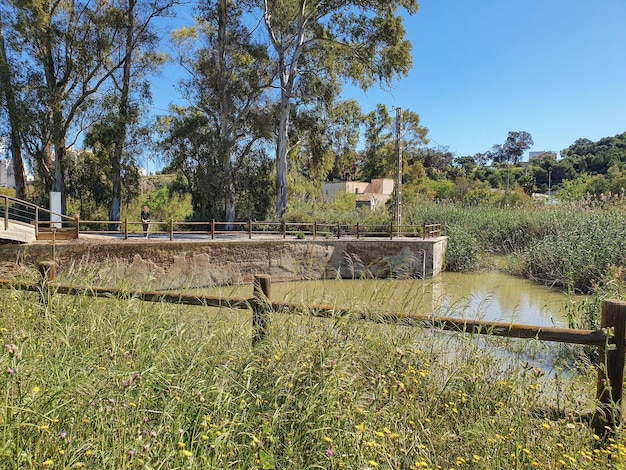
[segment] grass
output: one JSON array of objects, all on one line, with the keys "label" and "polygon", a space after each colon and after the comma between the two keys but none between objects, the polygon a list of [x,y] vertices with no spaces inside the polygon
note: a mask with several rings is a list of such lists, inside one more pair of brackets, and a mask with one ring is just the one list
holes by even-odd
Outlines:
[{"label": "grass", "polygon": [[[46,306],[33,293],[5,290],[0,292],[0,335],[4,348],[0,357],[2,375],[0,417],[0,468],[60,468],[357,469],[608,468],[626,468],[626,447],[620,431],[607,447],[598,447],[587,418],[595,405],[595,374],[592,368],[564,361],[547,372],[537,366],[542,355],[555,353],[542,343],[498,339],[360,322],[349,318],[322,319],[308,316],[272,315],[270,335],[253,349],[251,345],[250,312],[146,303],[136,301],[54,295]],[[571,352],[556,357],[573,357]]]}]

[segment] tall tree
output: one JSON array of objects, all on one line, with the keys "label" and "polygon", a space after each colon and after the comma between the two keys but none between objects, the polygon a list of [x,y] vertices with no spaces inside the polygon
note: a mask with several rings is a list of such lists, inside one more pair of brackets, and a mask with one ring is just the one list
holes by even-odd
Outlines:
[{"label": "tall tree", "polygon": [[[122,167],[125,156],[129,158],[128,146],[133,144],[128,141],[140,118],[140,104],[150,99],[149,86],[146,77],[164,63],[164,57],[156,49],[159,39],[153,27],[157,19],[170,16],[174,6],[178,4],[179,0],[110,0],[112,4],[107,18],[111,28],[119,28],[120,33],[113,36],[120,41],[114,49],[115,54],[109,65],[115,67],[121,64],[118,70],[111,69],[111,91],[116,97],[114,110],[106,120],[110,123],[109,136],[104,138],[111,141],[110,160],[110,177],[112,189],[109,213],[109,221],[119,221],[122,190]],[[116,229],[118,224],[112,224],[111,229]],[[136,132],[132,140],[138,141]]]},{"label": "tall tree", "polygon": [[[106,22],[109,3],[84,0],[9,0],[15,9],[17,20],[13,26],[15,33],[20,39],[21,53],[27,58],[29,70],[28,80],[39,99],[38,120],[44,130],[38,136],[41,140],[37,157],[39,161],[38,170],[49,173],[42,178],[51,185],[44,189],[61,192],[62,211],[65,211],[65,196],[66,150],[76,140],[78,133],[70,134],[76,122],[90,108],[99,89],[110,77],[111,71],[120,67],[121,63],[110,63],[119,31]],[[54,170],[49,164],[54,160]],[[54,159],[50,158],[54,151]]]},{"label": "tall tree", "polygon": [[521,157],[525,151],[532,147],[533,141],[531,134],[525,131],[510,131],[504,144],[502,145],[494,145],[492,153],[494,162],[505,162],[509,164],[516,164],[520,161]]},{"label": "tall tree", "polygon": [[[216,3],[203,4],[197,26],[178,31],[173,37],[179,48],[180,61],[191,77],[183,82],[183,92],[192,105],[188,108],[175,108],[173,117],[161,121],[165,126],[164,149],[170,157],[171,167],[184,171],[192,196],[195,218],[218,218],[232,223],[235,219],[237,210],[238,190],[242,181],[249,181],[248,172],[266,171],[265,164],[256,165],[255,160],[264,161],[263,141],[270,137],[271,121],[265,94],[272,81],[272,72],[265,45],[253,42],[251,33],[242,23],[243,9],[231,0],[220,0]],[[188,137],[183,136],[184,128],[190,133]]]},{"label": "tall tree", "polygon": [[419,9],[416,0],[263,0],[264,21],[271,43],[278,72],[279,108],[276,153],[276,211],[279,216],[283,216],[287,208],[287,161],[291,112],[297,93],[297,84],[299,77],[309,74],[323,78],[343,77],[357,84],[364,89],[371,87],[376,80],[388,85],[396,76],[406,74],[411,66],[411,45],[405,38],[405,30],[397,7],[402,7],[411,15]]},{"label": "tall tree", "polygon": [[22,154],[22,128],[23,114],[20,110],[14,89],[15,85],[13,78],[15,74],[11,69],[8,59],[4,33],[4,24],[2,16],[4,12],[0,10],[0,103],[3,103],[8,117],[9,127],[11,153],[16,186],[16,196],[20,199],[26,199],[25,188],[25,169]]}]

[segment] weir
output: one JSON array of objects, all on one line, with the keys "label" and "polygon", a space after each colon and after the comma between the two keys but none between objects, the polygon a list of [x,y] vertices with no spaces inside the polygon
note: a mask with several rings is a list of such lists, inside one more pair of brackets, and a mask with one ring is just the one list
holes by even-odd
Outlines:
[{"label": "weir", "polygon": [[24,245],[0,245],[0,261],[5,263],[18,262],[33,266],[43,260],[56,260],[59,274],[72,270],[73,277],[83,271],[95,282],[110,283],[122,282],[126,285],[157,289],[169,289],[203,287],[251,282],[258,273],[269,274],[274,281],[305,280],[328,278],[394,277],[433,278],[442,272],[448,237],[427,238],[398,238],[391,240],[368,239],[272,240],[240,240],[174,241],[128,239],[124,240],[87,239]]}]

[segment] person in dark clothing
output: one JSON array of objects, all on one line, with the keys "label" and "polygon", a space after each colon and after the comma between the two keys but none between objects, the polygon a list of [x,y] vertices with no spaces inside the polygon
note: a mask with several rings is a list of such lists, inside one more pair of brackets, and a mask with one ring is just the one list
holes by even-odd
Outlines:
[{"label": "person in dark clothing", "polygon": [[143,229],[144,238],[148,238],[148,231],[150,220],[150,215],[148,206],[143,206],[143,208],[140,216]]}]

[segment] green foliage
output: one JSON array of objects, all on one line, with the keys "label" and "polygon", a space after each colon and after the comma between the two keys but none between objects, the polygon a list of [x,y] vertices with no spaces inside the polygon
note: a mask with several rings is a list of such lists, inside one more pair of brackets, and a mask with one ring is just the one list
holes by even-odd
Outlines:
[{"label": "green foliage", "polygon": [[[128,218],[129,222],[139,222],[139,216],[144,205],[148,206],[151,216],[152,222],[164,222],[162,226],[155,228],[158,230],[168,230],[170,220],[179,222],[189,220],[192,215],[191,195],[182,195],[172,192],[166,185],[154,191],[145,193],[122,210],[122,219]],[[133,225],[130,229],[140,230],[140,225]]]},{"label": "green foliage", "polygon": [[444,200],[448,200],[453,199],[455,192],[455,186],[453,182],[446,180],[432,180],[428,179],[426,183],[428,187],[433,193],[435,199]]},{"label": "green foliage", "polygon": [[356,210],[356,195],[352,193],[341,192],[336,194],[334,198],[330,202],[327,207],[331,211],[335,211],[350,212]]},{"label": "green foliage", "polygon": [[272,316],[271,335],[252,349],[249,311],[176,306],[171,304],[55,295],[46,307],[39,304],[37,294],[5,291],[1,294],[0,328],[2,384],[0,465],[4,468],[325,468],[329,469],[392,468],[557,468],[565,461],[578,468],[622,467],[624,463],[624,438],[619,428],[611,443],[594,453],[594,433],[581,417],[595,408],[595,372],[546,375],[534,361],[548,350],[523,348],[513,341],[436,333],[416,328],[362,322],[348,316],[329,320],[306,316]]},{"label": "green foliage", "polygon": [[464,230],[460,227],[456,226],[446,226],[446,234],[450,237],[448,243],[446,251],[445,265],[444,269],[448,271],[458,271],[465,272],[476,271],[480,269],[482,263],[481,256],[483,256],[483,252],[481,252],[477,238],[471,233]]}]

